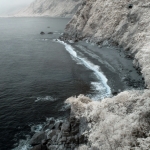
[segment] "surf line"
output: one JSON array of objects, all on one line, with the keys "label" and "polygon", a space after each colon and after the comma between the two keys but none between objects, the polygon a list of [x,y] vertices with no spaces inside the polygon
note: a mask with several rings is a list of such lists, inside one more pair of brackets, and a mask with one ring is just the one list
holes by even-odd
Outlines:
[{"label": "surf line", "polygon": [[108,85],[107,82],[108,80],[104,74],[100,71],[100,67],[96,65],[95,65],[89,61],[84,58],[78,56],[73,47],[70,45],[66,43],[65,42],[58,39],[56,41],[59,43],[64,45],[66,50],[70,53],[71,57],[72,56],[77,60],[81,62],[82,62],[83,65],[89,69],[93,71],[96,76],[98,80],[100,80],[105,88],[106,88],[105,95],[107,97],[111,95],[111,89]]}]

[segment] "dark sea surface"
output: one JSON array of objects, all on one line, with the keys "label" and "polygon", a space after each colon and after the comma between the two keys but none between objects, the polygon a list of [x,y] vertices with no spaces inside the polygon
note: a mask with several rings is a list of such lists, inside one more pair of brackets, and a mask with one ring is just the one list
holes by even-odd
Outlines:
[{"label": "dark sea surface", "polygon": [[[111,88],[117,91],[123,90],[127,87],[121,82],[122,76],[118,74],[118,70],[112,66],[116,65],[110,61],[106,62],[101,59],[107,59],[99,52],[100,48],[91,45],[87,43],[80,42],[77,44],[66,43],[54,40],[58,38],[63,32],[66,25],[70,19],[58,18],[0,18],[0,150],[10,150],[18,146],[19,142],[23,145],[26,140],[30,134],[31,128],[35,125],[38,130],[46,119],[51,117],[58,118],[66,118],[69,114],[69,110],[65,109],[64,101],[69,97],[81,94],[88,95],[94,100],[98,100],[111,94]],[[133,69],[131,60],[127,60],[128,61],[123,63],[121,67],[124,68],[123,64],[127,64],[125,69],[133,79],[136,75],[137,82],[141,78],[135,73],[134,75],[129,71]],[[108,54],[113,53],[112,50],[116,50],[113,46],[113,48],[106,47],[102,49]],[[19,150],[26,150],[27,146],[23,146],[15,149]],[[44,35],[40,35],[41,30],[46,33]],[[49,32],[53,32],[53,34],[46,34]],[[118,52],[118,58],[121,53]],[[102,73],[105,72],[106,76]],[[129,69],[129,63],[131,67]],[[108,77],[109,81],[106,81]]]},{"label": "dark sea surface", "polygon": [[[62,44],[53,41],[53,39],[57,39],[64,30],[64,28],[69,19],[34,18],[1,18],[0,21],[0,92],[0,150],[9,150],[13,148],[15,143],[19,143],[19,139],[25,139],[29,132],[32,125],[40,124],[50,117],[61,118],[67,116],[70,112],[62,110],[65,99],[71,96],[79,95],[80,93],[87,94],[90,90],[90,78],[86,74],[92,72],[80,64],[80,66],[75,62]],[[45,35],[40,35],[41,31],[45,32]],[[54,34],[46,34],[49,32],[54,32]]]},{"label": "dark sea surface", "polygon": [[[62,111],[59,111],[61,108],[65,99],[73,95],[77,95],[81,93],[87,93],[89,90],[88,80],[83,78],[84,73],[81,73],[80,77],[76,72],[80,71],[70,56],[66,51],[63,45],[52,41],[52,39],[59,37],[63,30],[69,19],[61,19],[39,18],[1,18],[0,21],[0,91],[0,150],[10,150],[17,141],[25,136],[30,130],[30,126],[34,124],[38,124],[45,121],[45,117],[62,117],[66,116],[66,112]],[[46,34],[50,31],[56,32],[52,35]],[[41,30],[47,33],[44,35],[40,35]]]}]

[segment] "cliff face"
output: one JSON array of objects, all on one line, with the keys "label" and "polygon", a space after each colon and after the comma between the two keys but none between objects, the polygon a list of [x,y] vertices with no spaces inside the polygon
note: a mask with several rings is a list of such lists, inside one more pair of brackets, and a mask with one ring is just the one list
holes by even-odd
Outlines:
[{"label": "cliff face", "polygon": [[118,1],[106,0],[87,0],[82,3],[79,9],[70,22],[66,27],[66,34],[73,38],[87,38],[91,41],[99,44],[104,41],[108,40],[112,42],[115,42],[124,47],[125,50],[129,50],[136,55],[135,56],[134,65],[141,68],[142,72],[144,78],[148,88],[150,88],[150,49],[149,51],[150,45],[150,4],[149,0],[145,0],[141,1],[137,0],[122,0]]},{"label": "cliff face", "polygon": [[29,7],[24,10],[19,12],[19,13],[15,15],[18,16],[42,16],[59,17],[69,17],[73,16],[73,14],[77,11],[78,7],[81,3],[81,0],[62,0],[64,1],[60,0],[35,0]]},{"label": "cliff face", "polygon": [[134,56],[134,62],[135,67],[139,67],[147,85],[147,89],[140,91],[136,90],[132,91],[126,91],[121,93],[114,97],[105,99],[100,102],[92,101],[94,102],[86,102],[86,97],[80,97],[75,98],[73,97],[69,98],[66,102],[71,104],[71,115],[75,116],[80,119],[80,133],[88,137],[88,144],[84,145],[80,145],[79,149],[82,150],[115,150],[146,150],[150,149],[150,77],[150,4],[149,0],[145,0],[141,1],[137,0],[90,0],[85,0],[82,4],[76,13],[66,27],[64,38],[75,39],[84,39],[98,44],[99,45],[106,41],[117,44],[123,46],[125,50],[130,51]]}]

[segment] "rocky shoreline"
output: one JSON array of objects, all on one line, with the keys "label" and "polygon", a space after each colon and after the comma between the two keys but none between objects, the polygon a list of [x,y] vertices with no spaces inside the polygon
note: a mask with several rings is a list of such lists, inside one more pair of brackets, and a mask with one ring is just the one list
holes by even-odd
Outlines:
[{"label": "rocky shoreline", "polygon": [[[30,150],[72,150],[79,147],[80,145],[88,143],[87,134],[82,134],[81,130],[80,132],[81,124],[86,120],[77,118],[75,116],[71,115],[68,119],[62,120],[56,120],[53,118],[50,119],[45,125],[40,132],[35,133],[31,139],[29,143],[29,144],[34,147]],[[84,130],[88,131],[88,127]]]}]

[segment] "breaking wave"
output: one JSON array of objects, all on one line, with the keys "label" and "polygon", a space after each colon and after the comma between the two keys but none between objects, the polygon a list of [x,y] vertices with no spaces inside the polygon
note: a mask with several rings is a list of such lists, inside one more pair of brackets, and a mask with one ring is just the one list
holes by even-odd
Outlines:
[{"label": "breaking wave", "polygon": [[11,150],[30,150],[32,148],[29,143],[30,137],[31,136],[26,136],[26,140],[20,140],[18,146]]},{"label": "breaking wave", "polygon": [[83,65],[89,69],[92,70],[95,75],[99,81],[100,82],[92,83],[91,82],[92,86],[96,89],[94,90],[98,92],[97,93],[96,95],[93,95],[92,99],[95,100],[104,99],[102,98],[107,97],[111,95],[111,88],[108,86],[107,81],[108,81],[107,79],[100,69],[100,67],[99,66],[94,64],[85,58],[78,56],[73,47],[70,45],[62,41],[58,40],[55,40],[58,42],[64,45],[66,49],[74,59],[75,61],[76,59],[77,63],[82,63],[82,65]]},{"label": "breaking wave", "polygon": [[65,111],[71,108],[70,104],[66,103],[64,103],[64,104],[60,110],[58,111]]},{"label": "breaking wave", "polygon": [[44,97],[37,97],[37,100],[36,98],[35,102],[46,101],[51,101],[52,102],[57,100],[57,99],[50,96],[46,96]]},{"label": "breaking wave", "polygon": [[[30,143],[31,136],[29,135],[24,136],[26,137],[26,139],[22,139],[18,141],[20,142],[15,144],[16,145],[15,148],[11,149],[14,150],[31,150],[32,146],[28,143]],[[33,125],[31,127],[31,131],[32,133],[36,133],[41,131],[45,123],[41,124]],[[48,120],[47,118],[46,123]]]},{"label": "breaking wave", "polygon": [[39,125],[35,125],[31,126],[31,131],[37,133],[35,132],[40,132],[42,130],[43,126],[43,124],[37,124]]}]

